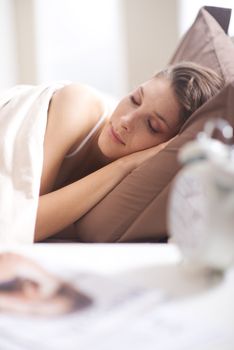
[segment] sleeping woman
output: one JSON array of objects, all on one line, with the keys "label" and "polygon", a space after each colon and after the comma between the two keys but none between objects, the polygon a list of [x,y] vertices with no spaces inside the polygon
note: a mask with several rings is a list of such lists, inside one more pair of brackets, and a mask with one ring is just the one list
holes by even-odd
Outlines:
[{"label": "sleeping woman", "polygon": [[113,111],[106,112],[102,98],[91,89],[79,84],[70,84],[56,91],[51,99],[44,142],[44,157],[40,188],[40,195],[35,228],[35,241],[39,241],[62,231],[80,218],[94,206],[126,176],[142,163],[159,152],[179,131],[186,119],[198,108],[218,92],[224,86],[224,80],[211,70],[189,62],[184,62],[166,68],[138,87],[132,92],[121,100]]}]

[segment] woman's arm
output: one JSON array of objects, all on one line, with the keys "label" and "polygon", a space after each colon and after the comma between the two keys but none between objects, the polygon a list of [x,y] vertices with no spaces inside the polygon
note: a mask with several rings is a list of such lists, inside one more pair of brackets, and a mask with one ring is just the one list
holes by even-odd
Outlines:
[{"label": "woman's arm", "polygon": [[134,153],[134,154],[126,156],[115,161],[79,180],[69,185],[47,194],[40,196],[35,229],[35,241],[40,241],[62,230],[69,225],[75,222],[91,209],[95,205],[110,191],[127,175],[134,169],[149,158],[160,151],[165,145],[165,144],[150,149]]},{"label": "woman's arm", "polygon": [[48,118],[44,142],[44,154],[43,165],[40,188],[40,195],[43,195],[52,191],[56,180],[57,175],[61,166],[65,156],[75,144],[81,142],[92,128],[97,122],[103,112],[103,103],[96,94],[86,86],[79,84],[71,84],[59,90],[53,95],[48,112]]}]

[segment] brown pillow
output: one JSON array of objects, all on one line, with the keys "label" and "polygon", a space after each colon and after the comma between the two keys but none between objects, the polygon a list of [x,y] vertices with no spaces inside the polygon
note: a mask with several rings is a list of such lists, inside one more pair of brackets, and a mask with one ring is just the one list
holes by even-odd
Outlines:
[{"label": "brown pillow", "polygon": [[[220,117],[227,118],[233,114],[227,114],[229,106],[234,110],[234,89],[232,85],[228,85],[222,92],[199,109],[188,119],[181,132],[165,149],[131,173],[102,200],[91,210],[70,228],[75,232],[79,241],[88,242],[116,242],[159,241],[167,239],[166,211],[168,195],[172,180],[180,168],[177,162],[177,152],[186,142],[194,138],[198,131],[202,130],[205,122],[211,117]],[[186,34],[175,53],[171,61],[173,63],[184,60],[190,60],[208,66],[224,76],[225,80],[230,82],[234,77],[234,46],[230,39],[212,16],[203,8],[199,13],[194,23]]]},{"label": "brown pillow", "polygon": [[[234,65],[233,61],[234,53],[234,46],[231,38],[227,36],[222,28],[212,16],[203,7],[199,12],[193,24],[182,39],[170,62],[171,64],[182,61],[192,61],[210,68],[214,70],[219,74],[224,77],[225,81],[231,81],[234,77]],[[220,9],[220,14],[224,9]]]}]

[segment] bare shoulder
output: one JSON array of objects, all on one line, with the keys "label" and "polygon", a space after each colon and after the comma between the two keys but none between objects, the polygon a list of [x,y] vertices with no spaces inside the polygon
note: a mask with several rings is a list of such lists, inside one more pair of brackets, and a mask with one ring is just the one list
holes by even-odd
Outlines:
[{"label": "bare shoulder", "polygon": [[63,160],[68,151],[76,144],[83,139],[99,118],[103,111],[103,103],[101,97],[93,89],[81,84],[70,84],[58,90],[53,96],[51,100],[48,112],[48,117],[44,143],[44,155],[40,194],[44,194],[50,192],[53,187],[55,180]]},{"label": "bare shoulder", "polygon": [[68,85],[58,90],[54,95],[52,99],[51,104],[52,114],[56,109],[56,113],[60,118],[66,117],[66,122],[71,122],[72,124],[74,117],[76,122],[80,123],[84,122],[84,116],[87,122],[87,114],[90,119],[101,112],[103,103],[98,93],[95,92],[95,90],[85,85],[76,83]]},{"label": "bare shoulder", "polygon": [[92,88],[87,85],[82,84],[78,83],[71,83],[73,84],[66,85],[55,93],[54,98],[57,96],[61,96],[59,98],[65,101],[67,100],[76,99],[78,95],[86,98],[91,99],[94,101],[96,100],[96,101],[100,100],[98,96],[100,95]]},{"label": "bare shoulder", "polygon": [[52,99],[48,117],[48,125],[53,131],[60,132],[60,141],[64,140],[64,155],[75,145],[79,144],[93,127],[103,113],[104,109],[103,99],[100,96],[94,89],[86,85],[75,83],[77,84],[71,84],[62,88],[55,93]]}]

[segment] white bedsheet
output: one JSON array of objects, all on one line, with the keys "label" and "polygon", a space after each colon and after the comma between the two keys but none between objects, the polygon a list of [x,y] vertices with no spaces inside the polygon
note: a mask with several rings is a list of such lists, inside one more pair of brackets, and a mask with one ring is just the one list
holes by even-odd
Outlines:
[{"label": "white bedsheet", "polygon": [[66,84],[62,82],[55,82],[57,83],[36,86],[24,85],[20,85],[8,90],[0,95],[0,243],[33,243],[34,231],[40,184],[43,160],[43,144],[47,121],[47,113],[50,100],[55,91]]}]

